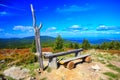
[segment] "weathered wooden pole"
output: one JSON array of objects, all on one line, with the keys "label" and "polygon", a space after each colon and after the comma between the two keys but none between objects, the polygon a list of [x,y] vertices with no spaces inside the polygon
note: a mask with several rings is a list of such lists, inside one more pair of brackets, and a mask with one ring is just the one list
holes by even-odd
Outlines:
[{"label": "weathered wooden pole", "polygon": [[40,23],[39,28],[36,24],[36,17],[34,11],[34,9],[31,3],[30,7],[31,5],[31,9],[33,20],[33,24],[35,35],[36,46],[36,50],[38,55],[38,60],[40,67],[40,69],[42,72],[44,67],[43,64],[42,51],[40,41],[40,30],[42,27],[42,23]]}]

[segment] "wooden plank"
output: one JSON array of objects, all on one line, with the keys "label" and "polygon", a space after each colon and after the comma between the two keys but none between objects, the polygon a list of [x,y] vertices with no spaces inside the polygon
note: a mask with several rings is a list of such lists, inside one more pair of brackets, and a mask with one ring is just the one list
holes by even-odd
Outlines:
[{"label": "wooden plank", "polygon": [[78,52],[83,51],[83,49],[81,48],[79,49],[72,50],[65,52],[61,52],[53,54],[45,54],[44,56],[45,58],[49,58],[61,56],[68,54],[70,54],[74,53],[74,54]]},{"label": "wooden plank", "polygon": [[80,56],[79,56],[71,58],[70,58],[66,60],[59,61],[60,64],[63,64],[70,61],[82,58],[92,55],[90,54],[85,54]]}]

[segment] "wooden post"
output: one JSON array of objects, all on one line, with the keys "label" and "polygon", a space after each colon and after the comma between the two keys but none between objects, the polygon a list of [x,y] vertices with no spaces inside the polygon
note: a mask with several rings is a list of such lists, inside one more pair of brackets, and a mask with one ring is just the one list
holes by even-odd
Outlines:
[{"label": "wooden post", "polygon": [[34,9],[31,3],[30,7],[31,5],[31,9],[33,20],[33,24],[35,35],[36,46],[36,50],[38,55],[38,59],[40,67],[40,70],[44,71],[43,70],[44,67],[43,64],[42,51],[40,41],[40,29],[42,28],[42,24],[40,23],[39,27],[37,26],[36,25],[36,17],[34,13]]},{"label": "wooden post", "polygon": [[53,58],[49,58],[49,67],[53,69],[57,69],[58,67],[57,62],[57,58],[55,57]]},{"label": "wooden post", "polygon": [[76,52],[75,55],[75,57],[77,57],[81,55],[81,52]]}]

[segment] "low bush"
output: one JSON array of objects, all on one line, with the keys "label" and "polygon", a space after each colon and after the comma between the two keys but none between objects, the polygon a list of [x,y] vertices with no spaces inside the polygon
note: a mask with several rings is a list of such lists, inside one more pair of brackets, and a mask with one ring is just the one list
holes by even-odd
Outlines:
[{"label": "low bush", "polygon": [[27,54],[26,54],[20,57],[18,62],[15,64],[19,66],[20,65],[33,63],[37,61],[37,56],[35,54],[31,53]]}]

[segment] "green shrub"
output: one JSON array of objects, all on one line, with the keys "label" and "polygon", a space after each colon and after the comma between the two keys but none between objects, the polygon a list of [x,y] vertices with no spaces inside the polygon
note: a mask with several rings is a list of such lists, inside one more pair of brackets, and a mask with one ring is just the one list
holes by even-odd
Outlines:
[{"label": "green shrub", "polygon": [[24,64],[28,64],[33,63],[37,61],[37,56],[35,54],[31,53],[29,54],[27,54],[21,57],[19,61],[19,62],[16,63],[16,65],[19,65],[17,66]]}]

